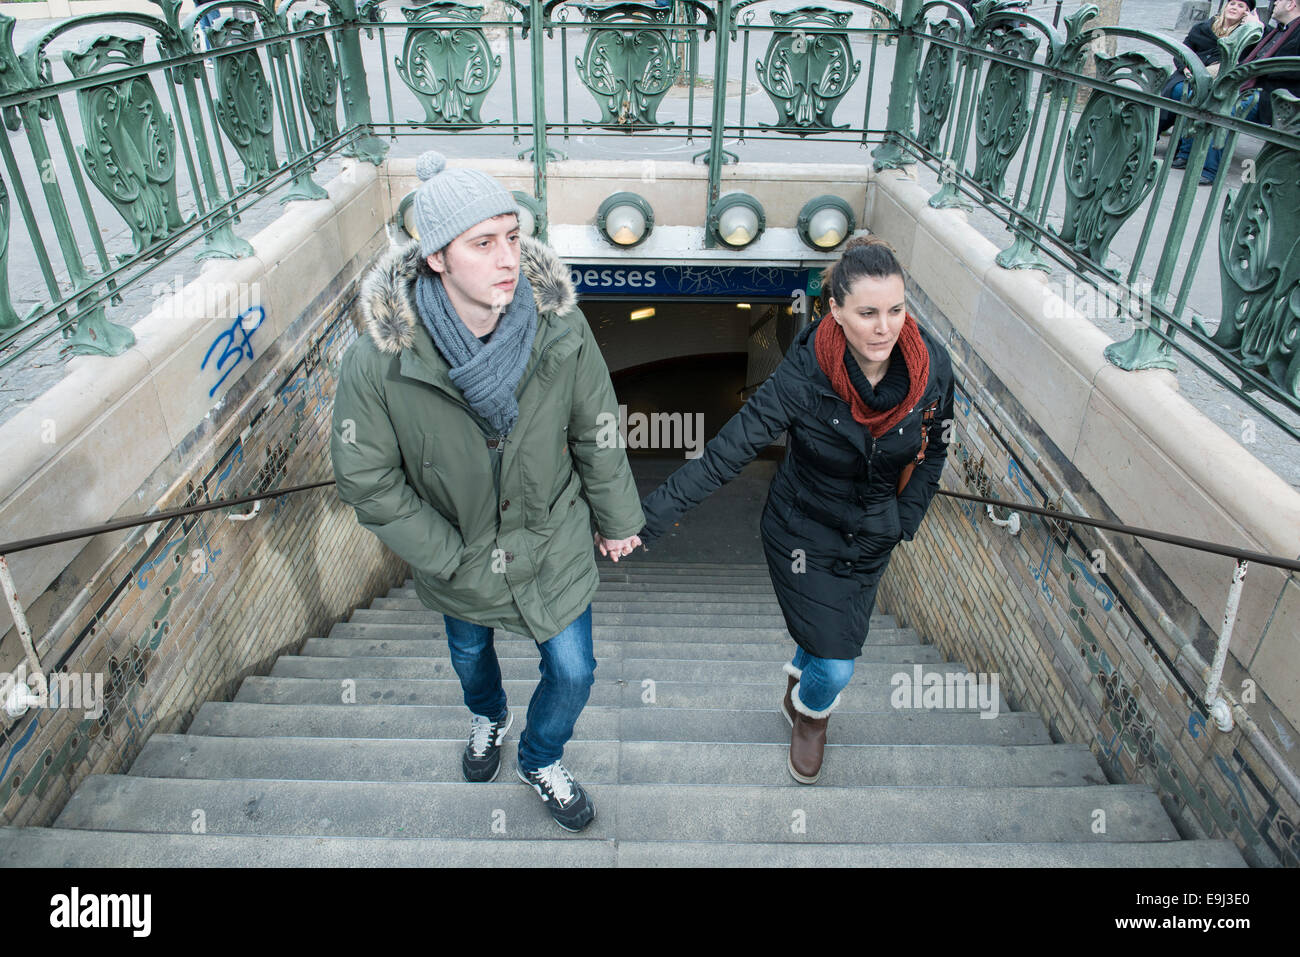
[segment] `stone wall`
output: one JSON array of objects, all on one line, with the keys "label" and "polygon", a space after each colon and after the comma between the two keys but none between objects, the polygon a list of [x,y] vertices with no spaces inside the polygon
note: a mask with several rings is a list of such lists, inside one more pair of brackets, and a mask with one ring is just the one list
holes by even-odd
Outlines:
[{"label": "stone wall", "polygon": [[[974,672],[996,673],[1011,708],[1039,712],[1056,740],[1088,744],[1112,782],[1151,784],[1185,836],[1225,837],[1236,842],[1252,865],[1300,867],[1300,808],[1277,772],[1295,779],[1295,728],[1289,695],[1295,679],[1295,630],[1276,591],[1268,601],[1273,614],[1237,622],[1223,688],[1238,705],[1234,731],[1222,734],[1207,717],[1205,662],[1212,658],[1216,632],[1143,541],[1082,526],[1061,526],[1023,512],[1018,537],[993,524],[982,506],[939,496],[914,541],[897,549],[881,587],[880,610],[894,614]],[[958,379],[954,437],[941,487],[1116,521],[1134,520],[1113,507],[1044,426],[1041,408],[1069,389],[1039,343],[990,330],[997,320],[988,297],[951,293],[965,281],[963,262],[948,249],[948,290],[930,280],[923,291],[915,272],[931,268],[916,247],[932,240],[893,229],[904,219],[891,205],[872,228],[903,246],[915,268],[908,281],[909,301],[920,321],[946,340]],[[1118,432],[1115,442],[1133,447],[1125,459],[1157,459],[1158,444],[1174,444],[1173,424],[1168,433]],[[1229,557],[1201,556],[1214,570],[1221,612],[1235,563]],[[955,321],[937,299],[943,295],[982,316]],[[995,355],[1015,373],[1004,376],[984,361],[993,343],[1005,344]],[[1287,660],[1259,656],[1269,640],[1291,654]],[[960,223],[953,223],[943,238],[961,249]],[[1268,586],[1269,575],[1247,576],[1246,587]],[[1135,496],[1161,493],[1139,481]],[[1238,503],[1224,499],[1220,506],[1233,513]],[[1168,528],[1167,523],[1150,520],[1136,524]]]},{"label": "stone wall", "polygon": [[[89,691],[99,680],[104,708],[63,695],[62,707],[33,709],[0,732],[0,781],[3,824],[50,825],[81,779],[92,773],[122,773],[153,731],[183,732],[203,701],[230,699],[245,675],[266,672],[275,658],[328,629],[362,601],[400,582],[407,572],[328,487],[267,501],[250,521],[229,520],[252,507],[225,508],[82,542],[42,592],[26,598],[46,674],[68,671]],[[77,391],[79,369],[64,392],[38,400],[35,422],[57,421],[59,441],[44,448],[50,460],[25,481],[13,472],[42,450],[19,417],[5,426],[15,438],[3,478],[15,491],[0,508],[0,535],[6,540],[90,523],[78,520],[86,497],[106,501],[129,479],[137,483],[110,514],[141,514],[332,478],[327,437],[339,360],[356,335],[352,320],[359,276],[386,242],[382,223],[387,214],[373,167],[354,170],[330,185],[332,200],[296,205],[272,230],[253,238],[257,257],[206,269],[200,282],[219,284],[238,274],[258,285],[266,336],[249,338],[249,352],[213,387],[220,372],[198,361],[232,323],[225,298],[189,295],[184,303],[159,304],[159,316],[136,325],[140,346],[152,359],[135,381],[114,381],[138,372],[129,355],[81,363],[100,388],[119,397],[99,415],[57,404]],[[11,556],[29,589],[42,567],[42,549]],[[0,670],[12,673],[24,658],[11,628],[3,643]],[[25,514],[12,506],[25,495],[41,505]],[[77,416],[86,419],[79,433],[62,434]],[[140,405],[161,407],[161,413],[140,414]]]}]

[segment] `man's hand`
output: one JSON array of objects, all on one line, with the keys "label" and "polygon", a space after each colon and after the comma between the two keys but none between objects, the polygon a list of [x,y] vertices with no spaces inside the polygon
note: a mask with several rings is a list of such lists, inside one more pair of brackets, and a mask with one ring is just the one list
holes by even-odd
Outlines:
[{"label": "man's hand", "polygon": [[606,538],[599,533],[595,533],[595,543],[599,548],[602,555],[609,557],[615,562],[621,557],[631,554],[637,546],[643,545],[638,535],[634,535],[630,538],[615,540]]}]

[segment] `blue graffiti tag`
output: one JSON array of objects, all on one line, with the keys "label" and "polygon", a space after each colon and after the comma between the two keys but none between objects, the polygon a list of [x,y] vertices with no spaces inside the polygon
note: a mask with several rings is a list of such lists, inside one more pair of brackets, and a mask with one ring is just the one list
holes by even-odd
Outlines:
[{"label": "blue graffiti tag", "polygon": [[1033,497],[1034,493],[1031,487],[1025,482],[1017,462],[1013,459],[1008,459],[1007,476],[1016,483],[1022,492],[1028,496]]},{"label": "blue graffiti tag", "polygon": [[1191,712],[1188,718],[1188,731],[1193,739],[1198,739],[1205,728],[1205,722],[1203,717],[1197,712]]},{"label": "blue graffiti tag", "polygon": [[1067,554],[1066,557],[1071,564],[1075,565],[1093,591],[1104,611],[1110,611],[1114,603],[1114,594],[1110,588],[1091,573],[1091,565],[1073,557]]},{"label": "blue graffiti tag", "polygon": [[180,544],[181,539],[177,539],[166,546],[156,559],[142,566],[140,573],[137,580],[137,584],[140,589],[144,590],[148,587],[149,579],[148,574],[162,562],[167,556],[171,549]]},{"label": "blue graffiti tag", "polygon": [[954,393],[955,405],[961,408],[963,415],[969,416],[972,406],[971,400],[962,390],[954,388]]},{"label": "blue graffiti tag", "polygon": [[[239,315],[233,324],[213,340],[201,364],[201,369],[205,369],[212,352],[222,340],[226,340],[226,344],[216,364],[217,371],[221,371],[227,361],[233,357],[234,361],[214,386],[209,390],[209,397],[213,395],[246,354],[250,361],[254,356],[250,341],[252,333],[260,326],[265,317],[265,309],[261,306],[252,306]],[[242,333],[242,339],[236,347],[235,340],[237,333]]]},{"label": "blue graffiti tag", "polygon": [[243,460],[242,441],[236,448],[235,456],[223,471],[219,474],[215,487],[219,487],[230,475],[236,464],[242,464]]},{"label": "blue graffiti tag", "polygon": [[0,769],[0,780],[6,775],[10,766],[17,755],[30,741],[38,728],[39,722],[39,714],[30,723],[27,729],[11,749],[2,769]]}]

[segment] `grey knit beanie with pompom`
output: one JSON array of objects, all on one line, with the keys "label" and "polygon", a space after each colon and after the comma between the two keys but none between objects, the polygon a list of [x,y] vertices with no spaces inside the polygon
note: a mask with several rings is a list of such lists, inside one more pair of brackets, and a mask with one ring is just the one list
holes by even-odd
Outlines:
[{"label": "grey knit beanie with pompom", "polygon": [[446,168],[446,159],[440,152],[428,151],[419,156],[416,167],[417,174],[422,182],[416,192],[414,202],[415,223],[422,256],[426,257],[444,248],[451,240],[472,227],[496,215],[508,213],[520,214],[514,196],[490,175],[471,168]]}]

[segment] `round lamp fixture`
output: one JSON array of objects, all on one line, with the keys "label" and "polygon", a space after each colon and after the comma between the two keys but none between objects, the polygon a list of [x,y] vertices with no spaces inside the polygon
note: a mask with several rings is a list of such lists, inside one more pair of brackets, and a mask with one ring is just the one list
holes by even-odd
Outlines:
[{"label": "round lamp fixture", "polygon": [[519,207],[519,223],[521,234],[526,236],[533,237],[538,236],[540,223],[543,219],[541,205],[536,198],[520,190],[513,190],[512,194]]},{"label": "round lamp fixture", "polygon": [[617,192],[608,197],[598,209],[596,225],[599,231],[612,243],[625,248],[635,246],[644,241],[653,229],[653,212],[648,202],[637,194],[629,192]]},{"label": "round lamp fixture", "polygon": [[720,197],[710,212],[708,226],[715,238],[725,246],[737,249],[743,248],[756,240],[762,233],[765,227],[765,216],[762,206],[754,197],[742,192],[733,192]]},{"label": "round lamp fixture", "polygon": [[799,214],[797,225],[800,238],[813,249],[820,251],[830,251],[840,245],[856,228],[854,216],[848,203],[839,197],[827,194],[815,197],[806,203]]},{"label": "round lamp fixture", "polygon": [[414,201],[415,195],[412,191],[401,200],[394,218],[394,225],[400,228],[412,239],[419,240],[414,211]]}]

